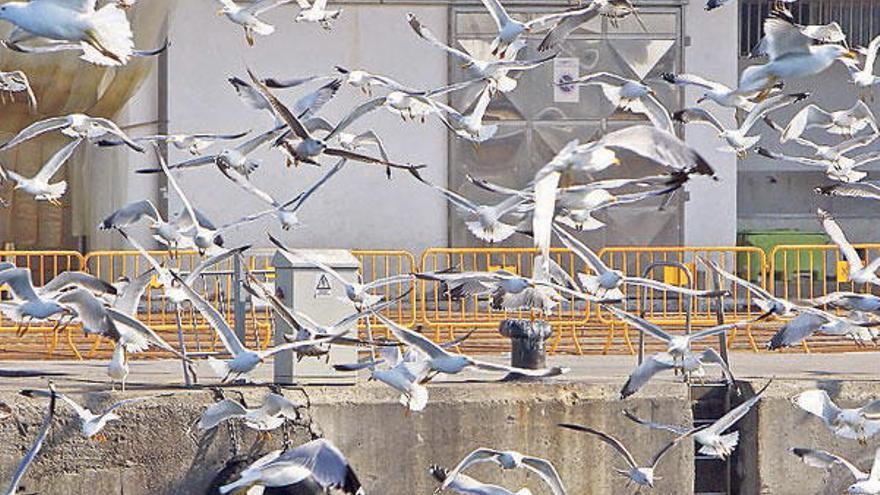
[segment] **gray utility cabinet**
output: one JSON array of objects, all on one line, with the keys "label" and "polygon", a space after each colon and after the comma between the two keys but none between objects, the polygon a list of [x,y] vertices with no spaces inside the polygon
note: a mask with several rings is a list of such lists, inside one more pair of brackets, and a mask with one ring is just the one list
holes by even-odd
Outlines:
[{"label": "gray utility cabinet", "polygon": [[[276,290],[280,289],[283,302],[296,313],[304,314],[321,325],[331,325],[352,314],[356,310],[345,294],[344,286],[336,279],[315,266],[307,260],[319,261],[338,272],[343,279],[353,282],[358,282],[359,261],[349,252],[344,250],[301,250],[302,259],[279,251],[272,257],[276,275],[275,282]],[[274,381],[279,384],[314,383],[355,384],[356,373],[338,372],[332,368],[332,364],[353,363],[357,361],[357,352],[354,347],[332,346],[328,363],[325,357],[305,357],[298,363],[294,352],[282,352],[274,358]],[[284,320],[275,316],[275,345],[285,343],[284,334],[295,332]],[[352,325],[353,336],[357,333],[356,326]]]}]

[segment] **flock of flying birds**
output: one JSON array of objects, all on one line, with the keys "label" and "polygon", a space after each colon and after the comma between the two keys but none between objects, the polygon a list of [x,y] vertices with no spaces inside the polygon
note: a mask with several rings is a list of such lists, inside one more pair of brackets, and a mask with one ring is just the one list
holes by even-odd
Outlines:
[{"label": "flock of flying birds", "polygon": [[[797,25],[782,0],[764,23],[765,37],[755,52],[768,60],[744,70],[736,89],[690,74],[663,74],[665,83],[702,89],[701,100],[744,113],[737,128],[728,128],[701,106],[670,113],[647,83],[608,73],[590,74],[559,85],[599,87],[607,100],[618,109],[645,115],[649,124],[626,127],[589,142],[570,141],[520,190],[469,177],[470,182],[503,198],[486,206],[425,180],[418,171],[424,166],[395,162],[375,131],[352,132],[370,112],[383,108],[410,122],[438,118],[457,138],[479,143],[493,138],[497,126],[483,122],[486,110],[497,93],[515,90],[518,75],[553,60],[555,50],[576,27],[599,14],[615,25],[629,15],[642,22],[630,0],[591,0],[577,7],[524,22],[509,14],[497,0],[482,0],[498,29],[487,59],[479,59],[438,39],[414,14],[405,19],[427,49],[440,49],[463,62],[472,79],[435,89],[414,89],[383,75],[338,66],[334,75],[293,78],[230,77],[229,82],[245,106],[274,116],[272,127],[256,135],[207,133],[130,136],[109,119],[76,114],[44,119],[29,126],[0,147],[1,153],[46,133],[60,133],[71,139],[31,178],[0,168],[0,177],[36,200],[57,204],[67,191],[66,181],[51,181],[78,146],[125,146],[141,154],[153,147],[160,167],[139,172],[164,174],[184,205],[181,212],[165,219],[148,199],[131,203],[108,216],[98,228],[116,231],[149,262],[149,271],[111,283],[80,272],[65,272],[41,287],[34,287],[30,270],[0,262],[0,282],[14,297],[0,303],[3,313],[18,322],[22,334],[33,321],[53,321],[58,329],[77,322],[84,331],[116,342],[107,370],[113,389],[118,382],[124,391],[129,369],[127,355],[155,347],[180,357],[194,374],[193,361],[136,318],[143,294],[152,280],[160,284],[169,304],[193,307],[216,332],[227,353],[207,361],[222,383],[244,378],[279,352],[292,351],[301,357],[324,357],[332,345],[354,345],[371,350],[368,360],[336,366],[341,371],[367,370],[372,378],[394,389],[407,411],[422,411],[429,403],[428,382],[438,374],[456,374],[468,369],[532,377],[564,375],[566,368],[522,369],[487,362],[450,350],[461,341],[439,344],[386,318],[381,311],[395,302],[376,294],[383,287],[424,281],[439,283],[451,299],[490,295],[493,307],[549,314],[565,299],[599,304],[619,319],[666,344],[666,350],[648,357],[636,368],[620,392],[623,399],[635,393],[657,373],[676,369],[686,376],[702,376],[705,364],[719,365],[729,384],[735,383],[726,363],[712,348],[697,352],[694,343],[755,321],[730,323],[680,336],[614,306],[625,298],[624,286],[637,286],[702,298],[720,298],[726,291],[689,289],[631,276],[609,267],[572,232],[605,227],[592,214],[615,205],[671,196],[694,176],[715,176],[711,165],[675,135],[675,122],[712,125],[725,149],[742,156],[752,153],[823,169],[832,183],[816,189],[819,194],[880,200],[880,183],[867,181],[859,167],[880,158],[877,152],[850,154],[877,141],[880,131],[871,110],[861,99],[852,109],[830,112],[811,102],[786,125],[776,124],[770,114],[811,97],[784,93],[784,81],[819,74],[838,61],[844,62],[863,97],[880,81],[873,72],[880,36],[864,49],[850,49],[839,25]],[[242,287],[256,299],[264,301],[294,332],[285,336],[287,342],[268,349],[248,349],[216,309],[193,287],[199,276],[219,263],[241,255],[250,246],[224,247],[223,233],[244,223],[272,217],[285,231],[298,226],[297,212],[350,161],[383,168],[390,179],[394,170],[402,171],[446,197],[462,216],[475,238],[495,244],[515,235],[530,235],[539,251],[531,277],[506,271],[413,273],[367,282],[350,282],[330,268],[270,236],[271,242],[290,256],[310,262],[341,285],[355,312],[333,325],[322,325],[284,305],[273,287],[246,272]],[[33,0],[0,4],[0,19],[16,25],[4,46],[31,54],[71,51],[93,64],[119,66],[134,56],[153,56],[165,49],[135,50],[126,12],[136,1],[122,0],[96,7],[96,0]],[[771,349],[794,346],[815,333],[843,336],[867,345],[878,340],[874,315],[880,310],[880,296],[846,292],[797,303],[778,298],[709,260],[700,260],[707,271],[748,292],[765,317],[790,318],[768,344]],[[344,455],[327,440],[315,440],[296,448],[268,453],[220,488],[221,493],[284,493],[296,487],[316,495],[332,489],[348,494],[366,493]],[[736,449],[740,432],[727,432],[759,402],[766,386],[713,424],[696,428],[651,423],[626,410],[626,415],[638,424],[672,434],[672,441],[643,464],[614,436],[586,426],[562,423],[560,427],[593,435],[619,453],[626,466],[618,472],[639,489],[654,487],[656,467],[668,452],[687,438],[697,442],[701,454],[724,459]],[[475,463],[492,462],[504,469],[524,468],[536,473],[554,495],[567,493],[551,461],[514,452],[480,448],[449,470],[434,465],[429,470],[441,489],[472,495],[531,494],[477,481],[463,472]],[[267,207],[218,228],[190,202],[175,177],[191,169],[212,166]],[[275,389],[256,409],[227,398],[207,408],[197,426],[206,431],[229,421],[266,433],[297,417],[297,404]],[[289,166],[302,163],[321,167],[326,156],[338,160],[319,180],[292,198],[274,198],[249,180],[264,164],[251,155],[266,145],[280,152]],[[821,390],[809,390],[792,399],[798,407],[821,418],[834,434],[864,443],[880,431],[880,400],[855,409],[841,409]],[[106,424],[120,419],[119,409],[146,398],[125,399],[100,412],[91,411],[49,385],[49,391],[23,390],[27,397],[48,398],[48,412],[36,439],[4,493],[13,495],[50,430],[57,399],[68,405],[80,420],[84,437],[99,439]],[[880,449],[869,474],[844,459],[821,450],[797,448],[792,452],[812,467],[843,465],[855,476],[848,493],[880,494]],[[275,30],[258,16],[293,0],[263,0],[243,5],[223,0],[220,13],[243,29],[248,45]],[[849,278],[857,284],[880,285],[880,259],[866,265],[829,212],[818,211],[819,220],[849,263]],[[188,273],[172,269],[150,254],[130,228],[142,224],[172,255],[181,249],[196,249],[204,259]],[[594,181],[591,176],[621,162],[619,155],[636,155],[657,165],[657,175]],[[369,98],[334,124],[319,115],[345,84],[361,90]],[[326,0],[300,1],[296,20],[330,29],[342,11],[328,9]],[[0,103],[22,94],[33,108],[39,104],[24,72],[0,73]],[[591,269],[574,279],[552,261],[549,252],[554,236]],[[804,156],[787,156],[759,145],[761,136],[753,131],[759,120],[779,132],[779,143],[794,142],[805,148]],[[392,331],[394,341],[348,337],[354,323],[374,317]],[[445,94],[475,85],[482,88],[470,111],[465,113],[439,101]],[[192,159],[168,166],[157,147],[160,142],[188,152]],[[546,55],[526,61],[518,57],[530,35],[546,31],[536,50]],[[278,98],[276,90],[316,84],[291,105]],[[832,146],[818,144],[803,136],[811,128],[845,140]],[[725,0],[708,0],[708,11],[726,4]],[[12,413],[0,408],[0,420]]]}]

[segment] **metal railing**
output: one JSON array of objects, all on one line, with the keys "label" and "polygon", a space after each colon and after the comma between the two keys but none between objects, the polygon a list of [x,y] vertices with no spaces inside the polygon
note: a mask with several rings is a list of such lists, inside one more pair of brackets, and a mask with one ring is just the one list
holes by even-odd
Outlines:
[{"label": "metal railing", "polygon": [[[566,299],[548,316],[522,311],[509,312],[492,308],[491,295],[454,299],[439,282],[421,281],[393,283],[379,291],[388,299],[404,298],[385,310],[385,316],[405,326],[420,327],[437,341],[447,341],[474,330],[464,349],[468,351],[505,351],[510,344],[496,332],[501,319],[544,317],[554,326],[555,334],[550,344],[551,352],[592,353],[633,353],[635,348],[626,326],[604,311],[580,300]],[[697,259],[712,260],[727,271],[794,302],[820,297],[834,291],[870,291],[847,280],[847,266],[835,246],[777,246],[768,257],[761,249],[752,247],[610,247],[599,251],[599,256],[613,269],[621,270],[626,276],[640,276],[652,263],[661,265],[649,276],[671,285],[684,285],[688,281],[682,270],[672,265],[679,263],[694,275],[693,287],[714,290],[710,272]],[[370,250],[352,251],[360,263],[361,279],[366,283],[389,276],[446,269],[490,271],[500,269],[530,277],[537,252],[533,249],[438,248],[426,250],[419,263],[409,252]],[[134,251],[101,251],[83,256],[75,252],[0,252],[0,259],[31,269],[36,287],[44,284],[65,270],[83,270],[112,283],[124,276],[132,278],[149,269],[148,264]],[[75,325],[62,334],[53,331],[53,323],[35,323],[23,337],[16,337],[17,323],[0,315],[0,359],[106,357],[112,350],[111,344],[92,337],[86,338]],[[689,303],[683,295],[625,285],[622,308],[676,331],[685,327],[689,309],[694,327],[715,325],[718,317],[714,302],[697,298]],[[204,272],[194,285],[232,324],[235,319],[233,262],[229,261]],[[138,307],[138,318],[172,342],[177,341],[176,311],[154,279]],[[244,316],[246,344],[258,348],[270,345],[274,324],[271,310],[264,303],[244,298],[238,313]],[[186,308],[181,316],[185,343],[190,352],[219,352],[223,349],[215,333],[197,313]],[[785,321],[777,320],[749,326],[728,338],[728,347],[757,351]],[[741,321],[756,318],[761,311],[752,305],[751,293],[736,285],[726,284],[730,292],[721,311],[726,321]],[[247,268],[265,283],[274,284],[273,251],[251,251],[243,260]],[[173,258],[166,251],[153,251],[154,257],[186,274],[200,261],[195,252],[181,252]],[[553,249],[551,257],[573,278],[589,269],[567,250]],[[856,348],[848,341],[831,337],[812,337],[806,351],[840,351]],[[866,263],[880,255],[880,244],[855,245]],[[371,327],[382,335],[383,326],[373,319]],[[156,357],[159,353],[149,352],[141,356]],[[0,289],[0,298],[10,296]]]}]

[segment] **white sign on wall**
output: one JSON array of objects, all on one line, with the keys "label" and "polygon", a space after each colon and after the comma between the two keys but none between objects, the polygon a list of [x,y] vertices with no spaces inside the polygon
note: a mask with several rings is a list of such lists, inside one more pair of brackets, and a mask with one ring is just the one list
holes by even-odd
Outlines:
[{"label": "white sign on wall", "polygon": [[325,273],[321,272],[316,274],[315,285],[314,298],[327,298],[331,297],[332,293],[332,289],[328,275]]},{"label": "white sign on wall", "polygon": [[562,85],[558,84],[576,80],[579,76],[579,59],[572,57],[556,57],[554,61],[554,102],[563,103],[575,103],[579,102],[580,92],[579,87],[572,85]]}]

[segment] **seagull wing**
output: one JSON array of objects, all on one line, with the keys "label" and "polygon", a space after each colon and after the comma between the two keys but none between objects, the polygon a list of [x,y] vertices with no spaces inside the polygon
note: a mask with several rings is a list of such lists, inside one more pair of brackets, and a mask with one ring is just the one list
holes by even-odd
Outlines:
[{"label": "seagull wing", "polygon": [[240,255],[251,247],[249,244],[232,249],[224,250],[202,261],[186,276],[185,281],[188,284],[192,284],[207,270],[221,263],[234,256]]},{"label": "seagull wing", "polygon": [[544,459],[526,456],[522,459],[522,464],[539,475],[550,488],[553,495],[564,495],[566,494],[562,480],[553,464]]},{"label": "seagull wing", "polygon": [[259,15],[264,13],[270,10],[285,4],[292,3],[294,0],[260,0],[246,9],[254,15]]},{"label": "seagull wing", "polygon": [[34,178],[35,180],[44,181],[48,183],[51,178],[67,161],[76,149],[81,143],[83,139],[79,138],[72,141],[63,147],[50,158],[43,166]]},{"label": "seagull wing", "polygon": [[254,73],[249,70],[247,71],[255,87],[258,91],[269,103],[273,113],[285,123],[295,135],[301,139],[312,139],[311,135],[296,115],[270,92],[268,88],[256,77]]},{"label": "seagull wing", "polygon": [[121,293],[118,293],[112,307],[118,311],[127,315],[135,316],[141,299],[147,288],[152,280],[155,271],[151,269],[139,275],[130,281],[124,288]]},{"label": "seagull wing", "polygon": [[796,93],[792,94],[781,94],[769,97],[756,105],[748,114],[740,126],[739,131],[744,134],[748,132],[757,122],[769,113],[804,99],[809,95],[805,93]]},{"label": "seagull wing", "polygon": [[554,224],[553,230],[565,246],[570,250],[588,266],[596,274],[601,275],[609,271],[608,267],[594,251],[584,244],[573,235],[557,224]]},{"label": "seagull wing", "polygon": [[[56,396],[55,394],[49,394],[50,398],[46,414],[40,429],[37,434],[33,443],[18,465],[12,476],[9,487],[4,493],[7,495],[12,495],[16,494],[20,483],[31,463],[35,460],[43,445],[51,427],[54,415]],[[50,390],[54,391],[50,384]]]},{"label": "seagull wing", "polygon": [[660,372],[673,369],[675,366],[671,357],[667,354],[662,353],[649,356],[631,374],[620,392],[621,398],[625,398],[630,396],[635,393],[648,383],[653,376]]},{"label": "seagull wing", "polygon": [[275,208],[280,208],[280,203],[270,195],[257,187],[245,176],[232,169],[223,167],[218,167],[223,174],[223,175],[247,192]]},{"label": "seagull wing", "polygon": [[840,414],[841,410],[831,399],[826,391],[817,389],[813,389],[800,393],[792,399],[793,403],[805,411],[822,419],[826,424],[830,425],[837,417]]},{"label": "seagull wing", "polygon": [[501,364],[487,362],[474,359],[471,359],[471,364],[481,371],[495,372],[522,375],[530,377],[552,377],[562,375],[568,372],[568,368],[553,367],[538,369],[531,369],[519,368]]},{"label": "seagull wing", "polygon": [[821,208],[816,211],[824,229],[831,239],[838,247],[848,263],[851,271],[861,270],[864,266],[862,261],[855,249],[846,238],[845,234],[831,214]]},{"label": "seagull wing", "polygon": [[735,384],[735,379],[731,371],[727,362],[721,357],[719,353],[709,346],[699,356],[699,361],[702,363],[713,363],[719,366],[727,384],[731,386]]},{"label": "seagull wing", "polygon": [[336,271],[322,262],[307,257],[295,251],[288,248],[277,239],[270,235],[270,241],[283,251],[307,262],[318,268],[344,285],[349,287],[350,283]]},{"label": "seagull wing", "polygon": [[664,73],[661,77],[667,82],[674,85],[683,86],[693,85],[708,91],[714,91],[723,92],[730,91],[730,88],[722,84],[691,74],[682,74]]},{"label": "seagull wing", "polygon": [[598,15],[598,2],[591,2],[587,7],[573,10],[567,15],[559,20],[556,24],[546,35],[537,49],[541,52],[550,50],[556,47],[581,25]]},{"label": "seagull wing", "polygon": [[577,431],[584,432],[595,435],[601,440],[612,447],[621,455],[631,468],[636,468],[638,465],[632,455],[620,441],[613,436],[591,428],[586,426],[574,424],[562,423],[558,426]]},{"label": "seagull wing", "polygon": [[706,124],[714,128],[719,132],[724,132],[725,128],[713,114],[707,110],[696,107],[691,107],[677,112],[673,115],[675,120],[686,124],[697,123],[701,123]]},{"label": "seagull wing", "polygon": [[665,342],[668,342],[672,340],[672,336],[658,326],[647,321],[637,316],[610,305],[604,305],[603,308],[609,311],[619,319],[656,338]]},{"label": "seagull wing", "polygon": [[99,278],[84,272],[67,271],[59,274],[39,289],[41,294],[53,294],[69,287],[75,286],[83,288],[95,293],[103,293],[115,295],[117,292],[115,287],[111,284]]},{"label": "seagull wing", "polygon": [[483,4],[486,8],[498,27],[499,31],[512,20],[499,0],[482,0]]},{"label": "seagull wing", "polygon": [[248,155],[267,143],[277,138],[277,137],[282,131],[286,130],[286,125],[282,124],[252,138],[236,147],[236,150],[245,155]]},{"label": "seagull wing", "polygon": [[385,324],[397,339],[405,344],[416,348],[423,352],[433,359],[446,357],[450,353],[426,337],[409,329],[400,326],[378,313],[373,314],[384,324]]},{"label": "seagull wing", "polygon": [[380,97],[374,98],[360,105],[353,110],[343,119],[335,127],[325,138],[325,140],[330,140],[339,133],[343,131],[357,120],[367,114],[385,105],[388,97],[382,96]]},{"label": "seagull wing", "polygon": [[230,399],[224,399],[206,408],[201,417],[198,423],[199,430],[208,430],[213,428],[221,423],[230,419],[244,416],[249,412],[246,408],[238,402]]},{"label": "seagull wing", "polygon": [[26,301],[39,301],[40,299],[33,286],[32,278],[30,270],[22,268],[14,268],[0,271],[0,288],[6,283],[16,299]]},{"label": "seagull wing", "polygon": [[302,97],[296,101],[292,110],[302,121],[317,113],[337,94],[342,85],[342,79],[335,79]]},{"label": "seagull wing", "polygon": [[765,390],[770,386],[771,380],[759,391],[752,397],[736,407],[717,420],[705,430],[709,433],[719,435],[730,428],[747,414],[761,399]]},{"label": "seagull wing", "polygon": [[670,133],[674,132],[674,126],[671,114],[667,108],[654,96],[650,94],[632,103],[636,106],[631,106],[634,112],[642,113],[647,116],[650,122],[656,127]]},{"label": "seagull wing", "polygon": [[475,213],[480,206],[457,193],[450,190],[434,184],[426,180],[416,171],[413,170],[409,172],[418,180],[424,184],[429,186],[437,191],[441,194],[456,208],[466,213]]},{"label": "seagull wing", "polygon": [[880,200],[880,182],[874,181],[864,181],[852,183],[835,183],[827,186],[823,186],[816,188],[816,192],[827,196],[850,197],[869,199]]},{"label": "seagull wing", "polygon": [[343,158],[338,161],[332,168],[293,200],[280,207],[288,211],[296,211],[303,206],[306,200],[310,197],[332,177],[339,172],[343,168],[347,161],[347,160]]},{"label": "seagull wing", "polygon": [[799,314],[793,319],[789,321],[778,330],[771,339],[768,348],[772,350],[790,346],[798,344],[817,331],[820,326],[829,320],[817,314],[804,312]]},{"label": "seagull wing", "polygon": [[874,67],[877,57],[878,50],[880,50],[880,36],[876,36],[870,43],[867,49],[867,54],[864,66],[865,70],[872,74],[874,73]]},{"label": "seagull wing", "polygon": [[785,55],[794,54],[808,54],[813,43],[813,39],[807,36],[801,31],[800,27],[788,20],[778,17],[770,17],[764,20],[765,46],[765,51],[771,62]]},{"label": "seagull wing", "polygon": [[142,200],[127,204],[110,215],[99,225],[100,229],[104,230],[112,228],[117,228],[126,227],[135,223],[146,217],[155,222],[161,221],[161,216],[153,203],[149,200]]},{"label": "seagull wing", "polygon": [[109,133],[120,139],[128,146],[136,151],[143,153],[144,149],[142,146],[130,138],[116,123],[109,119],[97,117],[91,119],[96,123],[100,125]]},{"label": "seagull wing", "polygon": [[704,425],[691,430],[683,435],[677,437],[655,454],[650,464],[651,468],[655,468],[666,454],[683,440],[689,438],[694,434],[706,428]]},{"label": "seagull wing", "polygon": [[790,451],[800,458],[802,462],[811,467],[815,467],[825,469],[830,469],[836,464],[842,465],[848,469],[857,481],[866,479],[870,476],[860,470],[847,460],[841,457],[823,450],[819,450],[803,448],[794,448]]},{"label": "seagull wing", "polygon": [[831,114],[821,109],[818,105],[811,103],[804,108],[794,116],[785,128],[779,141],[784,143],[788,141],[799,137],[808,129],[812,127],[824,127],[832,124]]},{"label": "seagull wing", "polygon": [[682,435],[688,432],[691,428],[687,427],[653,422],[639,418],[639,417],[629,410],[624,410],[623,413],[625,417],[636,423],[647,427],[651,429],[666,431],[673,433],[677,435]]},{"label": "seagull wing", "polygon": [[164,157],[157,147],[155,145],[154,148],[155,152],[160,163],[160,166],[166,176],[169,183],[183,204],[186,215],[193,226],[195,226],[199,224],[197,215],[193,208],[191,203],[179,185],[176,179],[168,167]]},{"label": "seagull wing", "polygon": [[484,448],[480,448],[473,451],[460,461],[448,474],[441,488],[445,488],[457,478],[460,473],[472,465],[481,463],[494,461],[501,452],[492,449]]},{"label": "seagull wing", "polygon": [[466,63],[473,63],[477,61],[474,58],[468,54],[462,51],[449,46],[440,41],[428,28],[423,25],[413,13],[407,14],[407,19],[412,29],[418,36],[432,45],[445,51],[453,56],[461,59]]},{"label": "seagull wing", "polygon": [[719,275],[723,278],[735,284],[743,287],[751,293],[761,299],[770,301],[777,299],[763,288],[755,284],[736,276],[729,272],[723,270],[717,262],[701,257],[700,261],[708,267],[715,273]]},{"label": "seagull wing", "polygon": [[689,339],[691,342],[703,339],[712,336],[718,335],[739,327],[742,323],[733,323],[727,324],[720,325],[702,330],[689,335]]},{"label": "seagull wing", "polygon": [[11,140],[0,147],[0,151],[5,151],[23,142],[27,141],[45,133],[66,127],[69,123],[68,117],[56,117],[43,120],[30,125],[21,131]]},{"label": "seagull wing", "polygon": [[714,176],[714,171],[711,167],[696,151],[674,135],[652,126],[630,126],[623,129],[609,133],[599,140],[600,145],[607,148],[619,148],[629,151],[660,165],[676,171],[685,171],[698,174]]},{"label": "seagull wing", "polygon": [[177,274],[172,272],[172,276],[175,278],[186,297],[196,309],[217,333],[227,350],[235,357],[246,350],[244,346],[239,339],[224,317],[209,303],[180,278]]}]

